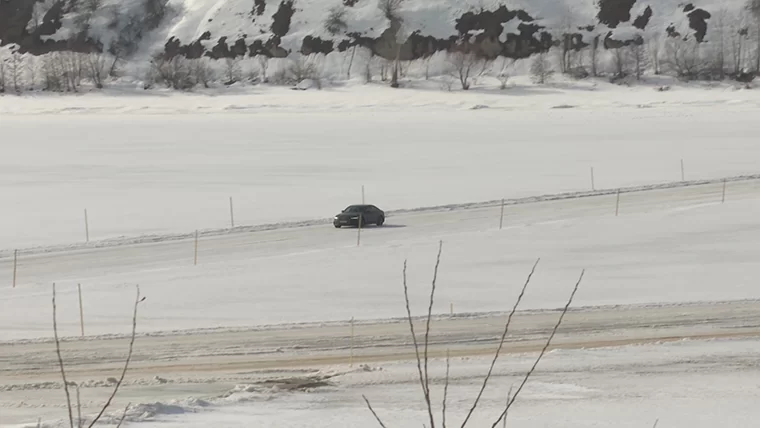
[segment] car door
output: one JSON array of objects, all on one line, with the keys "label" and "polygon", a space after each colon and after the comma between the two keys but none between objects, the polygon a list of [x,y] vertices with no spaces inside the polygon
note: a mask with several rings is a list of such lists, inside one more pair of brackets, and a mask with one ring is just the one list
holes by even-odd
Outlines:
[{"label": "car door", "polygon": [[375,223],[377,220],[377,211],[374,207],[370,206],[367,206],[365,210],[364,217],[365,215],[365,222],[368,223]]}]

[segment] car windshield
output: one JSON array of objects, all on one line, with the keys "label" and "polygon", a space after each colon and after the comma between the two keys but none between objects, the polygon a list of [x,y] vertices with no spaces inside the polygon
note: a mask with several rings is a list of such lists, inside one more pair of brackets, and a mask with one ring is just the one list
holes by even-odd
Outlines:
[{"label": "car windshield", "polygon": [[348,206],[344,211],[344,212],[349,213],[357,213],[362,212],[364,211],[364,207],[358,206]]}]

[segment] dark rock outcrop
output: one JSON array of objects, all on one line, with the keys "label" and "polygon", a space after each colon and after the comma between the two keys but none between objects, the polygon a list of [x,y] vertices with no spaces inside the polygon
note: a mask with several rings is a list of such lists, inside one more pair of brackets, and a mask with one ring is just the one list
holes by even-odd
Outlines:
[{"label": "dark rock outcrop", "polygon": [[599,22],[608,26],[611,28],[616,28],[621,22],[628,22],[631,18],[631,10],[636,1],[637,0],[598,0],[599,13],[596,15]]}]

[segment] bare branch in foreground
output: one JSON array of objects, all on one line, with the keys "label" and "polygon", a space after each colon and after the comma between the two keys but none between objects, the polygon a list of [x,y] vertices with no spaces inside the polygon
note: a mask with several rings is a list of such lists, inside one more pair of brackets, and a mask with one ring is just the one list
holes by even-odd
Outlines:
[{"label": "bare branch in foreground", "polygon": [[439,241],[439,247],[433,276],[426,324],[424,348],[424,379],[426,394],[426,400],[431,426],[431,428],[435,428],[435,424],[430,397],[430,393],[428,367],[429,357],[428,358],[429,339],[430,327],[432,315],[432,310],[434,303],[434,298],[436,289],[438,272],[440,264],[441,255],[442,251],[443,241]]},{"label": "bare branch in foreground", "polygon": [[[507,404],[510,402],[514,385],[511,385],[507,395],[507,401],[506,399]],[[508,411],[503,418],[503,423],[502,428],[506,428],[507,423]]]},{"label": "bare branch in foreground", "polygon": [[444,389],[442,407],[442,427],[446,428],[446,418],[447,404],[448,390],[450,379],[450,353],[447,348],[446,359],[446,371]]},{"label": "bare branch in foreground", "polygon": [[131,405],[131,402],[125,406],[125,407],[124,411],[116,428],[120,428],[122,425],[126,417],[127,413],[128,410]]},{"label": "bare branch in foreground", "polygon": [[366,397],[367,396],[361,395],[364,400],[367,406],[375,418],[382,428],[387,428],[386,426],[379,417],[375,411],[372,407],[369,401]]},{"label": "bare branch in foreground", "polygon": [[57,321],[57,316],[56,293],[55,283],[53,283],[53,295],[52,299],[53,313],[53,326],[56,351],[66,396],[68,413],[69,416],[70,428],[74,428],[74,423],[71,399],[70,393],[68,387],[63,359],[61,353],[60,346],[60,342],[58,334]]},{"label": "bare branch in foreground", "polygon": [[521,383],[497,420],[493,423],[492,428],[496,428],[499,422],[504,418],[526,384],[550,346],[552,341],[572,303],[582,281],[585,272],[585,268],[581,273],[579,278],[568,300],[561,313],[559,318],[545,344],[545,345],[529,370],[524,377]]},{"label": "bare branch in foreground", "polygon": [[88,428],[92,428],[102,416],[111,404],[112,401],[116,395],[126,375],[133,352],[133,348],[136,335],[137,315],[138,304],[144,300],[144,298],[141,299],[139,286],[136,286],[136,297],[134,305],[132,325],[132,330],[128,354],[120,377],[116,384],[112,393],[105,404],[102,408],[99,413],[88,426]]},{"label": "bare branch in foreground", "polygon": [[411,312],[409,300],[407,280],[407,262],[405,259],[403,270],[403,283],[405,303],[406,305],[407,317],[415,350],[419,379],[423,391],[423,395],[429,404],[429,392],[426,385],[424,375],[422,369],[422,363],[417,340],[413,323],[413,318]]},{"label": "bare branch in foreground", "polygon": [[83,421],[81,411],[81,403],[80,392],[80,388],[78,384],[75,384],[76,391],[77,409],[77,426],[78,428],[82,428],[83,424]]},{"label": "bare branch in foreground", "polygon": [[654,423],[653,428],[657,428],[659,421],[659,419],[657,419]]},{"label": "bare branch in foreground", "polygon": [[484,379],[480,390],[461,427],[464,428],[477,407],[482,396],[492,375],[493,370],[502,350],[512,319],[518,308],[531,281],[531,280],[540,261],[541,258],[537,259],[530,272],[512,309],[507,318],[499,344],[495,353],[488,371]]}]

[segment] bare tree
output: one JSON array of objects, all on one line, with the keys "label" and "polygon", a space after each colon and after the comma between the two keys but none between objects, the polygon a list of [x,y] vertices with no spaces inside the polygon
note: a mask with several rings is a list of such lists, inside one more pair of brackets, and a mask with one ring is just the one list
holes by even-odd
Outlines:
[{"label": "bare tree", "polygon": [[645,37],[646,45],[648,48],[649,55],[651,59],[652,68],[655,75],[659,75],[661,72],[661,46],[662,42],[660,33],[655,32],[650,35]]},{"label": "bare tree", "polygon": [[226,58],[224,62],[225,85],[231,85],[239,81],[240,81],[242,72],[241,73],[240,60],[237,58]]},{"label": "bare tree", "polygon": [[496,77],[500,83],[500,89],[504,91],[507,87],[507,84],[510,77],[510,73],[509,72],[513,65],[515,64],[516,60],[505,57],[501,57],[500,65],[496,73]]},{"label": "bare tree", "polygon": [[[438,271],[440,263],[442,246],[442,241],[438,250],[429,299],[428,313],[424,319],[425,323],[424,341],[422,344],[418,341],[410,308],[408,288],[406,278],[406,262],[404,262],[403,277],[403,285],[407,319],[415,353],[418,377],[427,412],[428,423],[423,425],[433,428],[437,427],[430,395],[430,379],[428,371],[429,356],[428,351],[431,326],[432,310],[434,304]],[[584,272],[582,272],[543,347],[531,367],[523,377],[521,382],[515,392],[511,392],[502,412],[491,428],[495,428],[502,422],[548,350],[562,322],[572,303],[582,281]],[[503,331],[489,369],[484,378],[478,393],[460,428],[465,428],[476,410],[493,374],[493,370],[503,350],[513,317],[517,310],[530,283],[539,261],[536,261],[522,288],[512,309],[506,319]],[[447,351],[446,366],[446,377],[444,381],[444,396],[442,404],[441,420],[442,428],[446,428],[447,419],[446,412],[449,384],[449,357]],[[382,428],[387,428],[382,419],[374,409],[366,396],[362,396],[367,406],[374,418]]]},{"label": "bare tree", "polygon": [[90,53],[85,56],[85,72],[86,76],[98,89],[102,89],[104,86],[103,82],[107,77],[109,72],[107,64],[110,62],[106,55],[101,53]]},{"label": "bare tree", "polygon": [[9,59],[9,65],[8,70],[10,77],[10,81],[13,87],[14,92],[18,94],[22,93],[23,85],[24,59],[22,55],[17,52],[13,52]]},{"label": "bare tree", "polygon": [[598,69],[599,71],[599,65],[598,56],[600,37],[599,35],[595,35],[590,45],[591,53],[591,72],[592,76],[597,77],[599,76]]},{"label": "bare tree", "polygon": [[29,90],[34,90],[36,87],[38,76],[39,65],[38,58],[30,54],[26,59],[25,64],[25,68],[27,73],[27,77],[28,85]]},{"label": "bare tree", "polygon": [[256,57],[258,61],[259,65],[261,79],[264,84],[269,82],[268,76],[269,58],[264,55],[257,55]]},{"label": "bare tree", "polygon": [[[81,415],[81,405],[77,403],[77,423],[74,422],[74,406],[71,399],[69,388],[71,384],[77,388],[77,400],[79,403],[79,387],[67,380],[65,365],[61,350],[61,344],[58,332],[57,319],[56,290],[55,284],[53,284],[53,295],[52,299],[53,313],[53,323],[54,337],[57,357],[67,401],[68,416],[70,428],[80,428],[84,426],[85,422]],[[101,408],[99,412],[87,426],[91,428],[97,423],[109,407],[117,394],[126,376],[133,353],[135,339],[136,337],[138,305],[146,299],[140,295],[139,285],[136,288],[136,296],[133,310],[132,329],[128,350],[123,369],[119,378],[116,382],[113,390],[106,402]]]},{"label": "bare tree", "polygon": [[559,60],[560,72],[564,74],[568,72],[570,68],[570,54],[573,49],[573,33],[576,28],[575,21],[575,12],[573,8],[563,3],[557,4],[559,21],[556,27],[554,37],[559,42],[558,56]]},{"label": "bare tree", "polygon": [[627,76],[628,64],[628,55],[624,46],[619,48],[611,49],[613,55],[613,59],[614,73],[613,79],[622,79]]},{"label": "bare tree", "polygon": [[554,71],[547,57],[547,52],[539,52],[534,59],[531,65],[531,76],[534,83],[542,85],[548,83],[554,74]]},{"label": "bare tree", "polygon": [[484,61],[478,57],[474,52],[464,52],[456,51],[448,54],[448,61],[452,69],[453,78],[454,77],[458,79],[463,90],[469,90],[471,85],[470,80],[477,71],[475,70],[482,68]]},{"label": "bare tree", "polygon": [[634,42],[628,48],[628,55],[630,59],[630,63],[632,64],[634,74],[637,80],[641,80],[643,74],[649,63],[649,59],[647,53],[647,49],[643,38],[639,39],[640,43]]},{"label": "bare tree", "polygon": [[42,73],[44,80],[44,90],[58,92],[63,91],[63,71],[60,67],[60,61],[56,58],[61,54],[57,53],[51,53],[44,56],[42,60]]},{"label": "bare tree", "polygon": [[754,71],[760,73],[760,0],[747,0],[745,7],[754,24],[754,30],[756,41],[754,64]]},{"label": "bare tree", "polygon": [[391,87],[395,88],[399,88],[399,71],[400,65],[401,49],[405,41],[403,29],[404,25],[404,20],[400,13],[405,0],[380,0],[378,6],[385,17],[390,23],[390,29],[393,35],[393,46],[395,53],[391,77]]},{"label": "bare tree", "polygon": [[726,65],[726,33],[728,29],[729,14],[726,8],[720,8],[713,16],[712,21],[714,22],[712,36],[709,41],[710,53],[710,67],[714,76],[721,80],[725,79]]},{"label": "bare tree", "polygon": [[748,29],[743,24],[742,14],[736,14],[731,19],[731,25],[729,45],[729,49],[731,56],[733,68],[733,73],[737,74],[743,70],[745,58],[745,42],[748,37]]},{"label": "bare tree", "polygon": [[6,59],[3,54],[3,50],[0,50],[0,94],[5,93],[6,89],[6,67],[5,65]]}]

